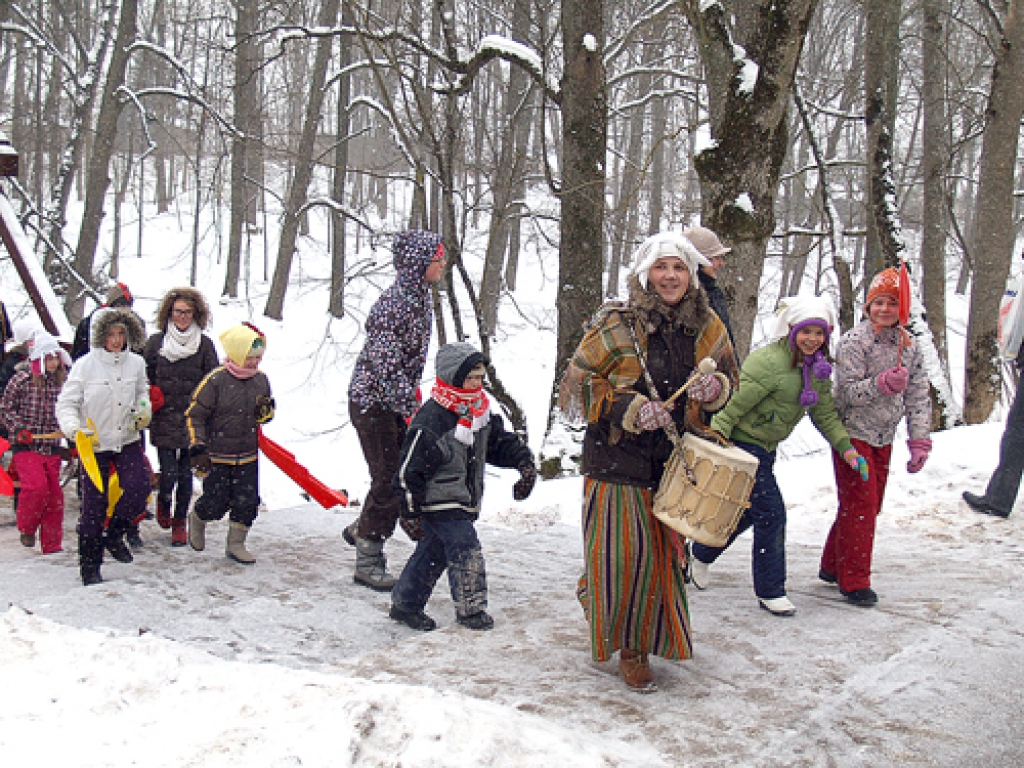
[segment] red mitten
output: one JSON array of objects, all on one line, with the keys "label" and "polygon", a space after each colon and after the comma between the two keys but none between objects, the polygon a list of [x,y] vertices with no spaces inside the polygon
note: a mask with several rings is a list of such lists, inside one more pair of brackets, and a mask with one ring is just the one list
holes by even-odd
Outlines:
[{"label": "red mitten", "polygon": [[151,406],[151,410],[153,414],[157,413],[165,404],[165,397],[160,387],[151,384],[149,390]]}]

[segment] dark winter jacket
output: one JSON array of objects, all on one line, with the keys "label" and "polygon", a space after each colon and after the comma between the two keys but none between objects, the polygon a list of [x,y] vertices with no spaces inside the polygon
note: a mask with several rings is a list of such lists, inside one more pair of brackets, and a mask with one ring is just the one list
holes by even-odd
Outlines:
[{"label": "dark winter jacket", "polygon": [[0,394],[1,396],[8,383],[14,375],[19,364],[28,360],[27,347],[23,344],[12,348],[7,354],[0,369]]},{"label": "dark winter jacket", "polygon": [[270,382],[262,371],[248,379],[238,379],[223,367],[218,367],[206,376],[195,389],[191,403],[186,412],[186,420],[191,446],[205,446],[214,463],[238,464],[256,461],[258,448],[257,397],[271,398]]},{"label": "dark winter jacket", "polygon": [[416,392],[424,367],[431,334],[432,308],[430,288],[423,278],[442,240],[439,234],[422,231],[408,231],[395,236],[393,247],[396,280],[373,305],[365,323],[367,339],[355,365],[348,393],[350,401],[365,410],[377,406],[409,417],[417,408]]},{"label": "dark winter jacket", "polygon": [[185,421],[185,413],[191,403],[192,393],[205,376],[218,366],[216,349],[211,339],[204,334],[197,352],[189,357],[172,362],[159,354],[163,343],[164,331],[151,335],[146,345],[143,356],[146,362],[147,376],[150,384],[159,387],[165,398],[163,407],[154,413],[150,428],[150,437],[153,444],[159,448],[176,449],[185,449],[189,447],[189,436]]},{"label": "dark winter jacket", "polygon": [[717,279],[707,274],[702,270],[698,270],[699,281],[705,292],[708,298],[708,302],[711,308],[718,316],[726,328],[731,342],[735,343],[733,331],[731,325],[726,297],[723,291],[719,288]]}]

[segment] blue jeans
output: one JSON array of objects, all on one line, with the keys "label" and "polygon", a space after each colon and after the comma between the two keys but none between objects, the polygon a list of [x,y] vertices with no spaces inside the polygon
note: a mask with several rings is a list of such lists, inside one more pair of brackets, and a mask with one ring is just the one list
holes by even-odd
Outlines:
[{"label": "blue jeans", "polygon": [[752,565],[755,594],[762,599],[771,599],[784,596],[786,575],[785,542],[786,508],[773,472],[775,454],[755,444],[736,442],[735,444],[755,457],[759,462],[750,499],[751,505],[742,516],[736,530],[724,547],[711,547],[694,542],[692,550],[693,555],[702,562],[713,563],[732,543],[743,532],[753,527]]},{"label": "blue jeans", "polygon": [[442,572],[447,568],[452,598],[459,619],[483,612],[487,606],[487,589],[485,568],[481,546],[472,520],[436,521],[425,515],[420,521],[424,534],[405,566],[392,592],[392,604],[398,610],[413,613],[423,611]]}]

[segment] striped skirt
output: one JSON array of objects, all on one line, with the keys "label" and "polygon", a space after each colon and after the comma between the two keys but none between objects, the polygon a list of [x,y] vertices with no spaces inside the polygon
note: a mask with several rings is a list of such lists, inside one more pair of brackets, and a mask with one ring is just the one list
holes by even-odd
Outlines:
[{"label": "striped skirt", "polygon": [[578,595],[590,625],[592,656],[595,661],[608,661],[618,649],[626,648],[675,660],[689,659],[692,655],[692,640],[682,566],[675,555],[668,531],[651,513],[654,492],[644,488],[603,482],[585,477],[583,516],[585,571],[579,582]]}]

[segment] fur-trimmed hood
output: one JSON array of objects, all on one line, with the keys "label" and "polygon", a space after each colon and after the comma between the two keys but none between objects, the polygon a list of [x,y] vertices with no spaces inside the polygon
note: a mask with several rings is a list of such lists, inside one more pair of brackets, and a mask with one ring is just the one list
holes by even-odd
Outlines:
[{"label": "fur-trimmed hood", "polygon": [[93,314],[90,325],[90,347],[96,349],[104,349],[107,333],[115,325],[122,325],[126,330],[129,349],[141,349],[146,341],[144,328],[139,318],[129,308],[103,308],[98,310]]},{"label": "fur-trimmed hood", "polygon": [[201,330],[206,330],[211,317],[208,303],[201,292],[190,287],[177,287],[168,291],[164,296],[161,301],[156,314],[156,325],[158,331],[165,330],[170,318],[174,302],[180,299],[185,301],[191,305],[194,311],[193,320]]}]

